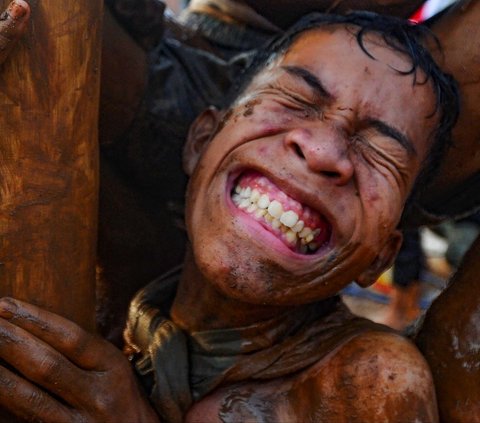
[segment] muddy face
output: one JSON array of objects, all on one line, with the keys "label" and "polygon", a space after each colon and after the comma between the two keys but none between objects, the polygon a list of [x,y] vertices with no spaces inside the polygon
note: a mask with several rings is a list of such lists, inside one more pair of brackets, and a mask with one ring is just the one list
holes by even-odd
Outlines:
[{"label": "muddy face", "polygon": [[302,35],[282,58],[259,74],[234,106],[233,111],[205,150],[191,179],[187,203],[187,222],[196,262],[201,272],[227,296],[258,304],[294,305],[328,297],[355,279],[371,281],[393,260],[401,238],[396,228],[405,201],[430,146],[430,136],[437,121],[431,115],[434,108],[434,94],[429,84],[414,85],[412,76],[404,76],[396,71],[410,69],[410,61],[386,47],[376,36],[367,37],[366,44],[375,61],[361,51],[352,33],[340,27],[333,30],[315,30]]}]

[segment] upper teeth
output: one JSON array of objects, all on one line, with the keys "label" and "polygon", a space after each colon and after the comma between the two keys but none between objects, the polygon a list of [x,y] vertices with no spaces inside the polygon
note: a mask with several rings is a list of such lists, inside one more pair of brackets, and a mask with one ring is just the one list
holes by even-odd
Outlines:
[{"label": "upper teeth", "polygon": [[257,203],[258,207],[262,209],[266,209],[269,207],[270,203],[269,197],[265,194],[263,194],[259,199]]},{"label": "upper teeth", "polygon": [[271,202],[268,207],[268,212],[274,217],[280,219],[283,215],[283,208],[281,204],[277,201],[275,200]]},{"label": "upper teeth", "polygon": [[299,217],[295,212],[291,211],[286,211],[281,215],[280,219],[281,223],[290,228],[291,228],[298,222],[299,218]]},{"label": "upper teeth", "polygon": [[301,251],[306,252],[307,245],[310,250],[316,250],[319,246],[312,241],[320,234],[321,229],[314,230],[305,226],[305,222],[299,219],[298,214],[292,210],[284,211],[281,203],[276,200],[271,201],[267,194],[262,194],[256,189],[251,189],[250,187],[242,188],[237,184],[232,198],[237,207],[246,210],[246,212],[252,214],[258,219],[268,222],[270,226],[281,231],[289,244],[296,245],[299,238],[301,242]]}]

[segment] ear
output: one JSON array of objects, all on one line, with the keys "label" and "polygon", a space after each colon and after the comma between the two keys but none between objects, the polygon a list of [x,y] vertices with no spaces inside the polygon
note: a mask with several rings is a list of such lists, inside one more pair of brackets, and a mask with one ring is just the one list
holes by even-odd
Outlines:
[{"label": "ear", "polygon": [[218,130],[221,119],[221,114],[215,107],[209,107],[198,116],[190,126],[183,152],[183,168],[187,175],[191,176],[204,150]]},{"label": "ear", "polygon": [[392,266],[403,241],[403,234],[398,230],[394,230],[386,244],[368,268],[356,279],[356,283],[362,287],[365,288],[369,286],[375,282],[385,270]]}]

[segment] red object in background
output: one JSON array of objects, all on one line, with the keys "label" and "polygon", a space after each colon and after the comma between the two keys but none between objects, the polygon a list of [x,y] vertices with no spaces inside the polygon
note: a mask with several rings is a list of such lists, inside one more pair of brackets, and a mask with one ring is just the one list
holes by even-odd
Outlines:
[{"label": "red object in background", "polygon": [[420,23],[434,16],[444,10],[451,5],[459,0],[427,0],[410,18],[411,22]]}]

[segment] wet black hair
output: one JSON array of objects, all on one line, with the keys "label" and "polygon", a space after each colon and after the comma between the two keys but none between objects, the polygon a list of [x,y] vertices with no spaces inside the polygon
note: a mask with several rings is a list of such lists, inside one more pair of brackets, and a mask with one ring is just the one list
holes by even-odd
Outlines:
[{"label": "wet black hair", "polygon": [[[387,46],[409,58],[411,62],[411,67],[408,71],[395,70],[400,74],[413,76],[413,84],[426,84],[430,82],[436,98],[435,107],[432,111],[431,118],[438,114],[438,124],[431,135],[432,143],[431,149],[424,162],[406,206],[409,207],[418,197],[422,190],[433,177],[447,149],[451,144],[451,133],[459,114],[459,93],[457,85],[452,76],[442,71],[427,49],[426,44],[429,40],[441,52],[441,48],[435,35],[425,26],[416,24],[404,19],[364,11],[340,15],[313,13],[303,17],[280,36],[272,41],[256,55],[251,64],[245,72],[244,78],[240,78],[242,84],[235,86],[230,99],[238,98],[241,93],[247,88],[254,76],[280,56],[284,54],[299,36],[307,31],[324,28],[325,26],[340,25],[356,33],[356,39],[360,48],[373,60],[377,59],[369,52],[364,43],[365,34],[373,33],[379,35]],[[419,69],[425,76],[419,79],[418,74]]]}]

